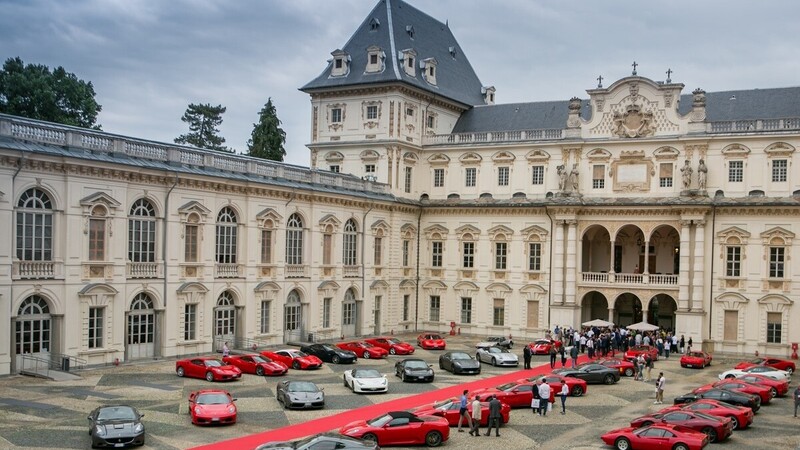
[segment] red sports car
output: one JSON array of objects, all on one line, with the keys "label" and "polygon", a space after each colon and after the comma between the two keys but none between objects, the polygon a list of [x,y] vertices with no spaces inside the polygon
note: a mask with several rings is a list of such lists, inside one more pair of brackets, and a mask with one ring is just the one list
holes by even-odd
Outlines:
[{"label": "red sports car", "polygon": [[378,337],[374,338],[365,339],[365,342],[384,349],[388,351],[392,355],[406,355],[413,354],[415,350],[414,346],[408,343],[400,341],[399,339],[392,337]]},{"label": "red sports car", "polygon": [[681,356],[680,361],[681,367],[696,368],[704,368],[712,363],[712,356],[706,352],[700,351],[691,351]]},{"label": "red sports car", "polygon": [[709,415],[701,412],[684,410],[669,410],[643,416],[637,418],[630,422],[630,426],[638,428],[651,425],[655,423],[667,423],[671,424],[682,425],[708,435],[710,442],[720,442],[728,438],[732,433],[734,428],[733,421],[729,418]]},{"label": "red sports car", "polygon": [[478,389],[471,392],[472,396],[476,396],[483,400],[492,395],[496,396],[499,401],[508,404],[511,408],[520,407],[524,407],[529,408],[533,397],[532,389],[534,382],[523,379],[515,382],[509,382],[493,388]]},{"label": "red sports car", "polygon": [[427,445],[432,447],[437,446],[448,440],[450,431],[448,422],[444,417],[428,416],[422,416],[406,411],[392,411],[373,419],[356,421],[346,425],[339,430],[340,434],[354,438],[374,441],[381,447],[393,445],[405,446],[414,445]]},{"label": "red sports car", "polygon": [[335,344],[338,348],[354,352],[359,358],[369,359],[371,358],[375,359],[386,358],[389,353],[387,350],[362,341],[349,341],[347,342],[342,342]]},{"label": "red sports car", "polygon": [[634,375],[635,371],[634,364],[631,362],[626,360],[615,358],[601,358],[594,361],[595,363],[603,365],[610,368],[618,369],[621,375],[629,377]]},{"label": "red sports car", "polygon": [[780,359],[776,358],[760,357],[761,358],[756,358],[749,361],[744,361],[737,364],[734,368],[737,369],[746,369],[755,366],[766,366],[771,367],[791,373],[793,373],[796,369],[795,363],[790,360]]},{"label": "red sports car", "polygon": [[784,380],[780,381],[760,374],[756,374],[746,374],[736,377],[735,379],[744,381],[769,387],[771,389],[773,397],[784,396],[789,392],[789,382]]},{"label": "red sports car", "polygon": [[663,449],[680,450],[702,450],[709,442],[709,437],[705,434],[683,426],[663,423],[659,423],[647,427],[639,428],[628,427],[610,431],[600,436],[606,444],[615,446],[618,450],[659,450]]},{"label": "red sports car", "polygon": [[237,420],[237,406],[233,403],[237,400],[231,396],[227,391],[214,389],[209,389],[192,392],[189,396],[189,407],[192,423],[197,425],[204,424],[234,424]]},{"label": "red sports car", "polygon": [[[421,416],[428,415],[443,417],[447,420],[450,426],[457,426],[459,419],[460,402],[459,398],[455,397],[413,409],[414,413]],[[480,425],[485,427],[488,423],[489,409],[489,403],[485,401],[481,401],[481,420]],[[502,423],[508,423],[509,420],[511,407],[507,404],[501,402],[501,407]],[[469,402],[467,408],[471,417],[472,403]]]},{"label": "red sports car", "polygon": [[421,348],[426,349],[432,349],[443,350],[447,347],[444,338],[440,334],[436,333],[422,333],[417,338],[417,343]]},{"label": "red sports car", "polygon": [[280,362],[274,361],[258,354],[248,354],[244,355],[234,355],[222,357],[222,361],[228,364],[238,367],[243,373],[254,374],[260,376],[277,376],[285,374],[288,370],[287,366]]},{"label": "red sports car", "polygon": [[240,369],[232,365],[228,365],[213,357],[197,357],[176,361],[176,374],[180,377],[204,378],[209,382],[213,381],[234,380],[239,379],[242,373]]},{"label": "red sports car", "polygon": [[653,361],[658,360],[658,352],[657,348],[652,346],[646,345],[639,345],[632,347],[627,351],[625,352],[624,357],[625,360],[632,360],[636,358],[641,354],[649,354]]},{"label": "red sports car", "polygon": [[289,367],[296,370],[307,370],[320,368],[324,363],[317,357],[312,355],[308,355],[296,349],[283,349],[274,352],[268,351],[262,351],[260,355],[275,361],[280,362]]},{"label": "red sports car", "polygon": [[567,377],[551,373],[544,375],[521,379],[520,381],[534,382],[544,377],[551,389],[551,393],[555,393],[556,396],[561,390],[561,381],[565,379],[570,393],[569,395],[575,397],[579,397],[583,395],[587,392],[587,383],[585,380],[573,377]]},{"label": "red sports car", "polygon": [[693,392],[700,393],[715,388],[722,389],[756,395],[760,397],[762,404],[768,404],[773,397],[771,389],[767,386],[751,383],[737,379],[724,379],[719,381],[696,388]]},{"label": "red sports car", "polygon": [[734,429],[743,429],[748,427],[753,422],[754,414],[751,408],[738,406],[710,399],[700,399],[692,403],[688,404],[671,406],[663,409],[660,412],[662,413],[679,410],[701,412],[712,416],[728,418],[731,420]]},{"label": "red sports car", "polygon": [[533,355],[549,355],[552,347],[556,347],[555,348],[557,352],[563,344],[559,341],[544,339],[539,339],[528,344],[528,345]]}]

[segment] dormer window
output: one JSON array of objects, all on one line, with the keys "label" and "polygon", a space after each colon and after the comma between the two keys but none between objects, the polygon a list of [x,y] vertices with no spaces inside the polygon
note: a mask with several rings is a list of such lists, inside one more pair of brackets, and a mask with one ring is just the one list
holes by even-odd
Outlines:
[{"label": "dormer window", "polygon": [[368,57],[367,61],[366,72],[371,73],[382,72],[384,68],[384,63],[385,55],[380,47],[374,46],[370,46],[367,50]]},{"label": "dormer window", "polygon": [[370,61],[370,65],[373,65],[377,64],[378,60],[378,55],[376,54],[371,54],[370,56],[369,54]]},{"label": "dormer window", "polygon": [[406,31],[409,36],[409,37],[413,39],[414,37],[415,32],[413,26],[409,25],[407,26],[406,27]]},{"label": "dormer window", "polygon": [[380,25],[380,21],[376,18],[372,18],[369,23],[370,31],[377,31]]},{"label": "dormer window", "polygon": [[406,74],[412,77],[416,77],[416,68],[415,64],[417,53],[412,49],[407,49],[401,51],[397,57],[403,61],[402,66]]},{"label": "dormer window", "polygon": [[339,49],[338,49],[331,53],[333,57],[333,62],[331,72],[331,77],[344,76],[348,74],[349,70],[350,56],[345,52]]},{"label": "dormer window", "polygon": [[433,85],[437,85],[436,76],[436,68],[438,63],[435,58],[428,58],[422,61],[421,66],[423,69],[423,77],[429,84]]},{"label": "dormer window", "polygon": [[457,54],[457,48],[453,46],[451,46],[448,49],[449,52],[451,56],[454,60]]},{"label": "dormer window", "polygon": [[495,103],[495,87],[493,86],[485,86],[481,89],[483,96],[484,94],[484,100],[487,105],[491,105]]},{"label": "dormer window", "polygon": [[341,58],[336,58],[335,61],[334,65],[336,69],[341,69],[343,66],[343,59]]}]

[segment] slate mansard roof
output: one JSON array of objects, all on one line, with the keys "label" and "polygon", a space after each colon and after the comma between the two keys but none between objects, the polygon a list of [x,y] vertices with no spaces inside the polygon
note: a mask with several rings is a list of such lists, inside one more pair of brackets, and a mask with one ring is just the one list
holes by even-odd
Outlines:
[{"label": "slate mansard roof", "polygon": [[[483,104],[484,100],[481,83],[448,26],[400,0],[381,0],[362,23],[342,49],[350,56],[349,72],[342,76],[331,76],[332,61],[319,76],[305,85],[300,90],[306,92],[333,88],[402,82],[468,106]],[[367,48],[378,45],[385,54],[384,69],[380,72],[366,73],[368,59]],[[436,75],[437,85],[432,85],[425,81],[418,62],[433,57],[437,63]],[[416,52],[416,63],[415,78],[405,73],[402,66],[403,61],[398,59],[398,54],[410,48]],[[373,22],[378,25],[373,31]],[[408,30],[413,30],[413,35]]]}]

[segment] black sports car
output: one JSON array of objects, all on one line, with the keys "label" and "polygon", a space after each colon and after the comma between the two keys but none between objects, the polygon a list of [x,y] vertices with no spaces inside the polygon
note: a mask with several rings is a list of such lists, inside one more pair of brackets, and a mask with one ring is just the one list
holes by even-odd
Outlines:
[{"label": "black sports car", "polygon": [[90,435],[92,440],[92,448],[107,447],[118,448],[128,446],[142,446],[145,442],[145,430],[140,418],[144,417],[134,408],[126,405],[101,406],[92,411],[88,418],[91,423]]},{"label": "black sports car", "polygon": [[337,433],[323,433],[298,440],[281,442],[268,442],[257,447],[256,450],[314,450],[318,449],[367,450],[379,450],[380,448],[375,441],[356,439],[341,435]]},{"label": "black sports car", "polygon": [[401,378],[402,382],[411,381],[416,381],[433,382],[435,375],[433,369],[423,359],[415,358],[407,358],[395,363],[395,375]]},{"label": "black sports car", "polygon": [[573,368],[565,368],[553,370],[553,373],[566,377],[572,377],[582,379],[589,384],[613,384],[619,381],[621,376],[617,369],[610,368],[600,364],[591,363],[587,363]]},{"label": "black sports car", "polygon": [[684,404],[691,403],[700,399],[709,399],[716,400],[739,406],[743,406],[751,408],[755,412],[759,410],[761,405],[761,400],[759,396],[728,390],[715,388],[701,393],[688,393],[674,398],[674,404]]},{"label": "black sports car", "polygon": [[344,363],[356,363],[357,357],[353,351],[341,349],[329,344],[318,344],[305,345],[300,348],[301,351],[307,354],[316,356],[324,362],[337,364]]},{"label": "black sports car", "polygon": [[481,363],[465,352],[451,351],[440,355],[439,360],[439,365],[440,369],[449,371],[455,374],[463,374],[467,373],[474,374],[480,374],[481,370]]},{"label": "black sports car", "polygon": [[323,389],[319,387],[314,383],[310,381],[281,380],[277,383],[276,390],[276,398],[279,403],[282,403],[284,408],[289,409],[300,409],[323,408],[325,405],[325,399]]}]

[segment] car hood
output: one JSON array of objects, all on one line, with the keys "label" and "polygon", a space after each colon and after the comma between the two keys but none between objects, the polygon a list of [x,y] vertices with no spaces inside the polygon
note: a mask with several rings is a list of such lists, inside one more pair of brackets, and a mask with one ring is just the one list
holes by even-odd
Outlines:
[{"label": "car hood", "polygon": [[515,354],[507,353],[489,353],[489,355],[498,359],[498,360],[502,360],[506,361],[511,360],[516,360],[518,359],[516,355]]},{"label": "car hood", "polygon": [[[195,414],[208,415],[228,414],[228,409],[233,405],[227,404],[211,404],[207,405],[195,405]],[[201,408],[198,413],[197,408]]]},{"label": "car hood", "polygon": [[273,361],[273,362],[266,363],[262,363],[259,365],[266,369],[273,370],[285,370],[288,368],[282,363],[281,363]]},{"label": "car hood", "polygon": [[471,359],[463,359],[453,360],[453,363],[463,368],[476,367],[480,367],[481,365],[479,361],[469,358]]},{"label": "car hood", "polygon": [[291,399],[299,401],[309,401],[318,400],[324,397],[322,392],[288,392],[287,394]]},{"label": "car hood", "polygon": [[369,430],[371,427],[367,425],[366,420],[360,420],[358,421],[350,422],[342,427],[339,431],[342,434],[351,436],[365,430]]},{"label": "car hood", "polygon": [[433,372],[434,371],[430,368],[404,368],[405,372],[410,373],[416,375],[421,375],[432,374]]},{"label": "car hood", "polygon": [[104,428],[106,433],[104,437],[107,438],[112,437],[129,436],[137,434],[134,430],[138,422],[116,422],[113,421],[109,422],[101,422],[96,425]]},{"label": "car hood", "polygon": [[386,378],[381,377],[379,378],[354,378],[353,380],[361,385],[366,386],[384,386],[387,382]]}]

